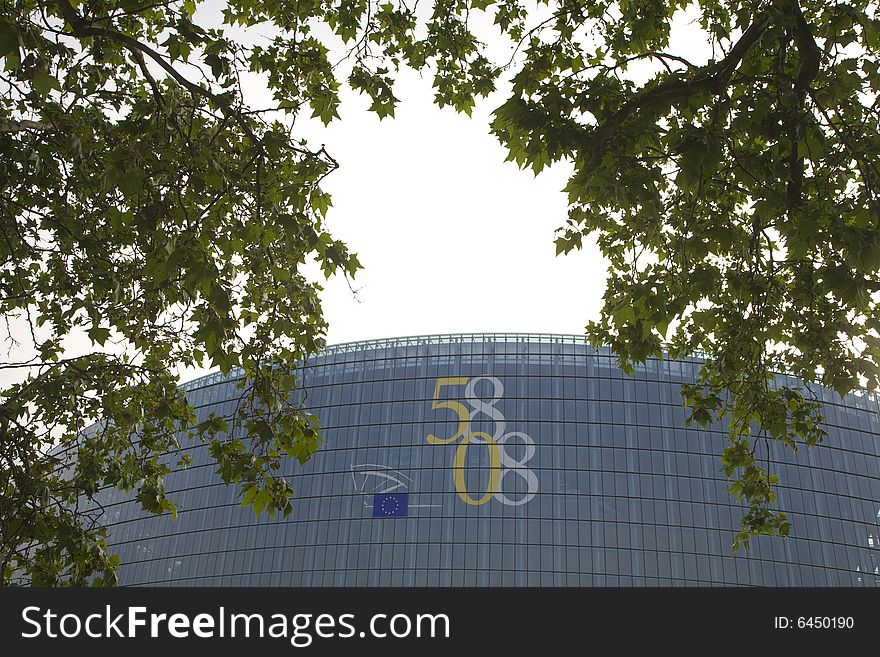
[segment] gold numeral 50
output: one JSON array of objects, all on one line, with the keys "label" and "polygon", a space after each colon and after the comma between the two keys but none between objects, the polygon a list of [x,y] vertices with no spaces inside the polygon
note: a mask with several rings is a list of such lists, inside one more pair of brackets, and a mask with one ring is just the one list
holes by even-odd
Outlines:
[{"label": "gold numeral 50", "polygon": [[[456,450],[453,466],[453,478],[455,487],[460,499],[469,505],[482,505],[490,501],[497,491],[501,477],[501,457],[499,447],[491,436],[484,432],[469,433],[470,421],[470,413],[464,404],[454,401],[439,401],[442,386],[464,385],[468,384],[468,377],[441,377],[436,380],[432,405],[432,410],[447,408],[457,414],[459,421],[456,433],[445,439],[432,434],[427,436],[427,442],[436,445],[455,443],[460,437],[461,441]],[[489,480],[486,492],[479,498],[472,497],[466,487],[465,474],[465,464],[467,452],[473,437],[480,439],[475,445],[486,445],[489,451],[490,462],[489,469]]]}]

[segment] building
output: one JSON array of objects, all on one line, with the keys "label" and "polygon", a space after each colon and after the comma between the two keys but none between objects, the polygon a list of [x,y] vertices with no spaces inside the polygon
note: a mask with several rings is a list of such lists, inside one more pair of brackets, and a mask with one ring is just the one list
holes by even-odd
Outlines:
[{"label": "building", "polygon": [[[147,516],[119,492],[102,492],[111,547],[122,556],[121,583],[130,585],[435,586],[684,586],[731,585],[794,586],[880,586],[880,416],[874,395],[852,394],[843,399],[822,389],[829,436],[821,446],[793,455],[774,448],[780,507],[792,518],[791,538],[754,538],[750,552],[732,556],[731,544],[743,508],[731,499],[718,457],[726,441],[723,427],[686,428],[679,383],[694,380],[700,360],[652,360],[627,377],[607,350],[595,349],[576,336],[483,334],[392,339],[335,345],[311,359],[303,370],[303,387],[328,443],[304,466],[290,464],[295,510],[287,519],[260,517],[239,505],[237,490],[221,484],[204,447],[193,448],[193,466],[168,477],[167,488],[180,507],[178,519]],[[185,386],[199,413],[232,414],[236,389],[232,381],[212,374]]]}]

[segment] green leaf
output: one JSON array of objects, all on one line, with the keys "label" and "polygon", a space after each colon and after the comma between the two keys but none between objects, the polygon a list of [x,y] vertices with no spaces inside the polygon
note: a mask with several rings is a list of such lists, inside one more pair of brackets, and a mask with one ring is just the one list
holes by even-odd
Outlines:
[{"label": "green leaf", "polygon": [[109,337],[111,329],[102,327],[94,326],[88,332],[88,336],[93,342],[103,346]]},{"label": "green leaf", "polygon": [[19,45],[19,36],[14,25],[0,18],[0,58],[18,51]]},{"label": "green leaf", "polygon": [[41,69],[37,69],[34,73],[32,81],[32,87],[37,93],[43,96],[48,95],[51,90],[60,90],[61,86],[56,78],[45,71]]},{"label": "green leaf", "polygon": [[117,184],[120,190],[127,196],[133,196],[137,194],[142,190],[144,177],[141,171],[131,169],[126,171],[117,179]]}]

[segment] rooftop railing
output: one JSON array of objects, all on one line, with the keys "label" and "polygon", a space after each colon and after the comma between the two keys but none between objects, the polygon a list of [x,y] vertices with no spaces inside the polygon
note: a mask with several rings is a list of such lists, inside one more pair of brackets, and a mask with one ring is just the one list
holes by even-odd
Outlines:
[{"label": "rooftop railing", "polygon": [[[323,358],[342,354],[391,348],[416,347],[429,345],[490,343],[565,344],[591,346],[584,335],[504,332],[497,333],[475,333],[433,334],[351,341],[327,346],[310,358]],[[226,376],[217,371],[180,385],[184,390],[191,390],[242,377],[242,370],[235,368]],[[858,389],[849,393],[859,397],[866,397],[880,407],[880,394]],[[688,361],[703,360],[706,355],[700,350],[696,350],[693,355],[687,358]],[[611,354],[607,348],[594,348],[597,353]]]}]

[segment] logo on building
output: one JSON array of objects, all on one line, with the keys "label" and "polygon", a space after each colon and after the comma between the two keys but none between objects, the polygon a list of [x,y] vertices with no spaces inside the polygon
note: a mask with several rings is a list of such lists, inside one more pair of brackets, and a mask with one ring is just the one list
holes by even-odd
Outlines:
[{"label": "logo on building", "polygon": [[409,510],[415,508],[439,508],[441,504],[410,503],[409,498],[413,482],[412,478],[395,469],[379,464],[353,464],[351,468],[352,483],[356,493],[361,495],[363,507],[372,508],[373,517],[403,517],[409,515]]}]

